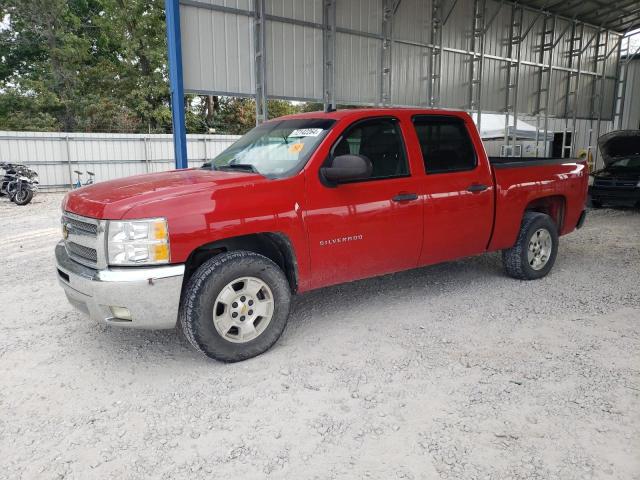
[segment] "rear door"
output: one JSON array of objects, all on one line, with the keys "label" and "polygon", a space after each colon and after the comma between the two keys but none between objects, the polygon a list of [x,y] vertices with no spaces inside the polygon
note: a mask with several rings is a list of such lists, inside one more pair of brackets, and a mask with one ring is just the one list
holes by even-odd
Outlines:
[{"label": "rear door", "polygon": [[413,117],[413,123],[423,159],[425,174],[421,191],[424,195],[424,240],[420,258],[420,264],[429,264],[477,254],[485,251],[490,238],[493,222],[494,195],[492,174],[486,157],[478,155],[471,138],[469,129],[476,128],[471,124],[466,124],[464,119],[456,116],[436,115],[419,115]]},{"label": "rear door", "polygon": [[399,120],[393,117],[376,117],[357,121],[348,126],[332,146],[329,157],[345,154],[365,155],[374,164],[371,178],[330,187],[321,182],[317,169],[309,169],[307,180],[308,199],[305,220],[309,237],[311,265],[315,287],[344,282],[411,268],[417,265],[422,239],[422,204],[418,192],[421,180],[412,174],[402,129],[412,128],[410,124],[402,126]]}]

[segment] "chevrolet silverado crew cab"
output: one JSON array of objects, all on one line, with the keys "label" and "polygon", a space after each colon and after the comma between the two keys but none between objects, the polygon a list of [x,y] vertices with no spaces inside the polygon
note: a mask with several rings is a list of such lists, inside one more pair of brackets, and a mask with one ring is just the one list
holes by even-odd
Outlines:
[{"label": "chevrolet silverado crew cab", "polygon": [[304,291],[499,250],[508,276],[527,281],[545,276],[552,269],[558,250],[558,237],[582,226],[588,179],[585,162],[567,159],[488,158],[471,117],[463,112],[414,109],[366,109],[300,114],[274,119],[255,128],[203,167],[137,176],[95,184],[68,193],[62,202],[62,241],[56,246],[57,276],[70,302],[96,320],[113,325],[153,329],[174,328],[178,322],[191,344],[205,355],[224,361],[237,361],[256,356],[271,347],[281,335],[287,322],[291,296]]}]

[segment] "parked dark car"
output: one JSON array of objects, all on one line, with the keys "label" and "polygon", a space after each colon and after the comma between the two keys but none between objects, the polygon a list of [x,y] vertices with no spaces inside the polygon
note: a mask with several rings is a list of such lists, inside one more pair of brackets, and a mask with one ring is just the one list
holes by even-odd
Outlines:
[{"label": "parked dark car", "polygon": [[640,130],[621,130],[608,133],[600,137],[598,141],[599,148],[605,165],[603,168],[592,173],[590,181],[589,192],[592,207],[598,208],[604,205],[617,205],[640,206]]}]

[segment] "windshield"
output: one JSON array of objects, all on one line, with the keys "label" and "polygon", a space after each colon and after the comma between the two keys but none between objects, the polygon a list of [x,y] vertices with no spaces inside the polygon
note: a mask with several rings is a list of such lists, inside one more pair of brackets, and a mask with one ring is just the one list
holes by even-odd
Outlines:
[{"label": "windshield", "polygon": [[261,174],[270,178],[282,178],[290,175],[300,170],[325,136],[335,121],[330,119],[292,119],[270,121],[253,129],[211,161],[211,167],[216,170],[231,170],[250,171]]},{"label": "windshield", "polygon": [[633,156],[635,157],[622,158],[614,161],[608,166],[611,167],[629,169],[640,169],[640,156]]}]

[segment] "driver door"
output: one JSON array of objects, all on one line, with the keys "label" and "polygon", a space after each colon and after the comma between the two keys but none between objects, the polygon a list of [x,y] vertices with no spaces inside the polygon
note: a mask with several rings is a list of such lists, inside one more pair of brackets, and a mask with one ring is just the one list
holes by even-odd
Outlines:
[{"label": "driver door", "polygon": [[372,161],[373,171],[370,178],[349,182],[334,187],[323,185],[317,171],[309,170],[307,181],[309,191],[308,206],[305,217],[310,246],[310,256],[314,287],[340,283],[416,267],[422,242],[422,200],[418,194],[420,180],[412,176],[400,121],[392,117],[379,117],[358,121],[348,126],[332,147],[330,156],[347,154],[364,155]]}]

